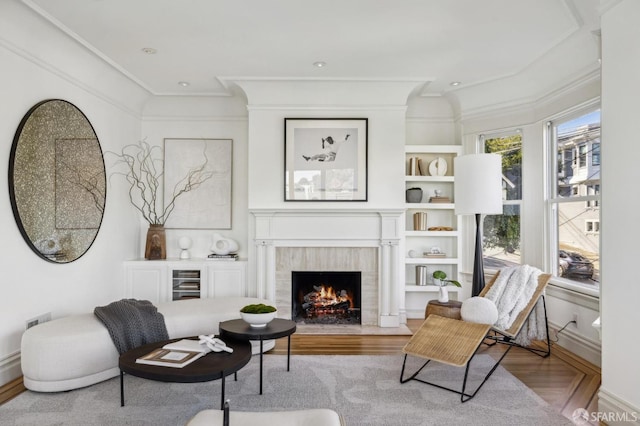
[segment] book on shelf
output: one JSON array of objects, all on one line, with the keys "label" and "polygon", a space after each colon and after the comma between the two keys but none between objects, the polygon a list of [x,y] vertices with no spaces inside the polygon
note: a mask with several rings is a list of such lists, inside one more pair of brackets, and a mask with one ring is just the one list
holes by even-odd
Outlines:
[{"label": "book on shelf", "polygon": [[163,347],[164,348],[158,348],[147,354],[137,359],[136,358],[136,363],[158,366],[162,366],[174,368],[182,368],[200,358],[206,354],[205,352],[200,352],[176,350],[167,349]]},{"label": "book on shelf", "polygon": [[423,175],[422,170],[422,160],[418,157],[411,157],[409,160],[409,175],[412,176],[419,176]]},{"label": "book on shelf", "polygon": [[238,255],[236,254],[219,255],[217,254],[209,254],[207,257],[208,260],[229,261],[234,261],[238,260]]},{"label": "book on shelf", "polygon": [[431,253],[428,252],[424,253],[424,256],[428,258],[444,258],[446,257],[446,253]]},{"label": "book on shelf", "polygon": [[439,196],[441,197],[437,197],[433,196],[435,197],[430,197],[429,202],[432,203],[451,203],[451,201],[449,197],[445,197]]}]

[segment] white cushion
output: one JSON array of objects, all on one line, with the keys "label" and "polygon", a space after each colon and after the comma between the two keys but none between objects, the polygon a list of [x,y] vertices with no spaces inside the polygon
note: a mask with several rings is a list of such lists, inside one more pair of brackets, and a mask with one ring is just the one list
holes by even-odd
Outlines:
[{"label": "white cushion", "polygon": [[498,311],[494,302],[484,297],[471,297],[463,302],[461,308],[460,312],[462,320],[469,322],[485,324],[494,324],[498,318]]},{"label": "white cushion", "polygon": [[[340,417],[335,411],[328,409],[307,409],[307,410],[271,412],[244,412],[230,411],[229,422],[231,426],[254,426],[258,425],[279,426],[340,426],[343,424]],[[187,423],[187,426],[201,426],[222,425],[223,421],[223,411],[219,410],[202,410]]]}]

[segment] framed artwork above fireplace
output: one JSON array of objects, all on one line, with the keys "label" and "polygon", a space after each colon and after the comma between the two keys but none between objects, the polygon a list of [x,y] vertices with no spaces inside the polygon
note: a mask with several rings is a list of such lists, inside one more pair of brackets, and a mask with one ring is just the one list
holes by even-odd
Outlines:
[{"label": "framed artwork above fireplace", "polygon": [[368,118],[285,118],[285,160],[284,183],[285,201],[367,201],[367,166]]}]

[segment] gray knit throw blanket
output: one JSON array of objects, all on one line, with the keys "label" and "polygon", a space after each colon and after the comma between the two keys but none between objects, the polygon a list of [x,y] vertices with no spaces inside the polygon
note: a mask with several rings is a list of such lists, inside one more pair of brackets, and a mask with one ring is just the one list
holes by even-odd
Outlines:
[{"label": "gray knit throw blanket", "polygon": [[105,325],[120,355],[129,350],[145,344],[169,339],[163,316],[151,302],[145,300],[123,299],[104,306],[95,308],[94,313]]}]

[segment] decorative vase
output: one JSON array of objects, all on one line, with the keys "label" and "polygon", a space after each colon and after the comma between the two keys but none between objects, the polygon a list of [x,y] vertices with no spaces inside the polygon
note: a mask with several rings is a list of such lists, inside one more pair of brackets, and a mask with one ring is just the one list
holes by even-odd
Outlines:
[{"label": "decorative vase", "polygon": [[222,235],[215,233],[213,236],[213,242],[211,248],[212,252],[217,255],[226,255],[231,253],[235,253],[239,247],[237,242],[231,239],[222,237]]},{"label": "decorative vase", "polygon": [[145,259],[150,260],[155,260],[166,259],[166,237],[164,225],[160,224],[151,224],[147,232],[145,252]]},{"label": "decorative vase", "polygon": [[448,292],[448,290],[446,286],[440,286],[439,289],[439,294],[438,301],[442,303],[445,303],[449,301]]},{"label": "decorative vase", "polygon": [[409,203],[420,203],[422,200],[423,192],[421,188],[410,188],[406,190],[406,202]]}]

